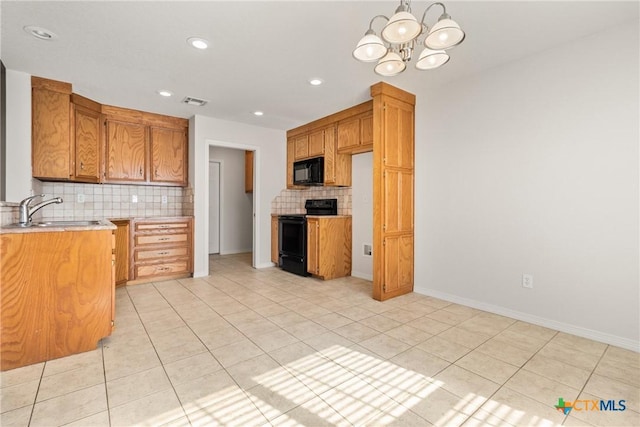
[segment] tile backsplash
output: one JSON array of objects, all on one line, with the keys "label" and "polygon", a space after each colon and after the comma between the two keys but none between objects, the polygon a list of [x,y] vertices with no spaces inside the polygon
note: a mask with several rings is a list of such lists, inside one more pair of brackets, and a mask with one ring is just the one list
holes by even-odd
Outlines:
[{"label": "tile backsplash", "polygon": [[282,190],[280,194],[273,199],[271,203],[271,214],[302,214],[307,213],[304,206],[306,199],[319,199],[336,198],[338,202],[338,215],[351,215],[352,207],[352,189],[349,187],[310,187],[309,189],[301,190]]},{"label": "tile backsplash", "polygon": [[18,222],[19,218],[18,203],[4,202],[0,202],[0,225],[5,225],[12,224]]},{"label": "tile backsplash", "polygon": [[[110,219],[137,217],[172,216],[193,215],[193,193],[191,188],[132,185],[88,184],[52,182],[42,182],[34,180],[34,194],[46,194],[46,198],[60,197],[65,201],[61,204],[53,204],[45,207],[34,215],[34,219]],[[134,197],[138,202],[133,202]]]}]

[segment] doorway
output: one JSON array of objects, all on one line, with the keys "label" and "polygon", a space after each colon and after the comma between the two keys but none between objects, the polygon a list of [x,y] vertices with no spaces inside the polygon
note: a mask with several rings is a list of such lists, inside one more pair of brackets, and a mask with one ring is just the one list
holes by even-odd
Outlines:
[{"label": "doorway", "polygon": [[[246,159],[245,148],[223,145],[209,144],[207,160],[207,185],[208,207],[207,211],[208,229],[206,233],[209,262],[219,256],[237,254],[253,254],[255,246],[255,188],[252,193],[250,187],[246,185],[245,163]],[[255,184],[255,177],[251,177],[253,183]],[[256,160],[254,155],[254,166]]]},{"label": "doorway", "polygon": [[222,161],[210,159],[209,164],[209,247],[208,254],[220,254],[220,228],[221,220],[220,216],[221,212],[220,207],[221,189],[222,185],[221,181],[222,177],[221,168],[222,170]]}]

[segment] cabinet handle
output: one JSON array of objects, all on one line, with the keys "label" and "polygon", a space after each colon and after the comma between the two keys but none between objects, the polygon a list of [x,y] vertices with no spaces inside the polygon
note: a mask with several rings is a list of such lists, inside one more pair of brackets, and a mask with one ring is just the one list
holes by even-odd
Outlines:
[{"label": "cabinet handle", "polygon": [[158,170],[156,167],[155,172],[155,176],[158,177]]},{"label": "cabinet handle", "polygon": [[142,176],[143,175],[143,171],[141,166],[139,170],[139,175]]},{"label": "cabinet handle", "polygon": [[167,228],[170,226],[166,225],[159,225],[158,228]]},{"label": "cabinet handle", "polygon": [[170,253],[166,251],[165,251],[161,252],[158,252],[158,255],[166,255]]},{"label": "cabinet handle", "polygon": [[160,238],[157,240],[162,241],[166,241],[170,239],[167,237],[163,237],[165,238]]},{"label": "cabinet handle", "polygon": [[84,164],[81,160],[80,165],[80,169],[83,170],[84,170]]}]

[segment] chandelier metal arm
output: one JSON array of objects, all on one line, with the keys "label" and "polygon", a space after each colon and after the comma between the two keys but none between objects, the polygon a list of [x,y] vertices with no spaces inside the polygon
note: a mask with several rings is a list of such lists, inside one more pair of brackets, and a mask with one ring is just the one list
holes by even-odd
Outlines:
[{"label": "chandelier metal arm", "polygon": [[422,16],[422,18],[420,22],[424,29],[425,25],[425,20],[427,13],[432,7],[437,5],[442,7],[443,11],[443,15],[442,13],[441,18],[443,17],[448,18],[449,16],[446,12],[446,8],[444,4],[439,2],[435,2],[428,6],[425,10]]},{"label": "chandelier metal arm", "polygon": [[388,23],[389,19],[387,16],[383,15],[375,15],[371,20],[369,26],[369,31],[373,31],[373,25],[374,21],[378,18],[384,18]]}]

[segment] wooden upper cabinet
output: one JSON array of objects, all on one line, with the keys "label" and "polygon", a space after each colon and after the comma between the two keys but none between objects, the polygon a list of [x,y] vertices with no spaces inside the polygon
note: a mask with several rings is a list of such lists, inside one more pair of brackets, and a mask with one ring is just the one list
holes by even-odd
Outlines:
[{"label": "wooden upper cabinet", "polygon": [[55,180],[69,180],[71,176],[71,137],[70,133],[71,109],[71,84],[44,79],[33,76],[31,81],[32,85],[32,175],[37,178]]},{"label": "wooden upper cabinet", "polygon": [[187,148],[188,143],[185,130],[166,129],[151,126],[150,131],[150,140],[151,162],[150,181],[157,183],[173,183],[181,185],[186,185],[187,181]]},{"label": "wooden upper cabinet", "polygon": [[188,179],[187,159],[188,155],[188,120],[110,106],[102,106],[102,112],[105,118],[106,137],[105,182],[124,182],[133,183],[146,182],[156,185],[171,185],[186,186]]},{"label": "wooden upper cabinet", "polygon": [[324,184],[328,186],[351,186],[352,173],[351,160],[351,156],[346,154],[341,154],[337,153],[336,136],[336,126],[333,125],[323,129],[324,143]]},{"label": "wooden upper cabinet", "polygon": [[287,143],[287,179],[286,183],[287,189],[291,189],[295,188],[293,181],[293,164],[295,161],[295,138],[288,138]]},{"label": "wooden upper cabinet", "polygon": [[304,159],[309,157],[309,139],[307,134],[298,136],[294,139],[295,155],[295,160],[299,160]]},{"label": "wooden upper cabinet", "polygon": [[105,180],[108,182],[144,182],[147,180],[146,173],[146,161],[147,131],[145,126],[140,123],[127,123],[106,119],[106,149]]},{"label": "wooden upper cabinet", "polygon": [[325,153],[325,130],[324,129],[312,132],[308,135],[308,157],[314,157],[323,156]]},{"label": "wooden upper cabinet", "polygon": [[339,153],[347,153],[354,154],[366,152],[373,150],[373,117],[372,112],[367,112],[344,120],[338,123],[338,131],[337,144]]},{"label": "wooden upper cabinet", "polygon": [[72,94],[72,109],[73,113],[71,130],[72,134],[74,166],[73,181],[97,183],[101,181],[102,176],[102,118],[100,110],[100,105],[92,101],[74,94]]},{"label": "wooden upper cabinet", "polygon": [[148,183],[156,185],[173,185],[186,186],[188,182],[188,120],[179,118],[100,104],[92,100],[73,93],[71,84],[32,76],[32,176],[43,180],[100,183]]}]

